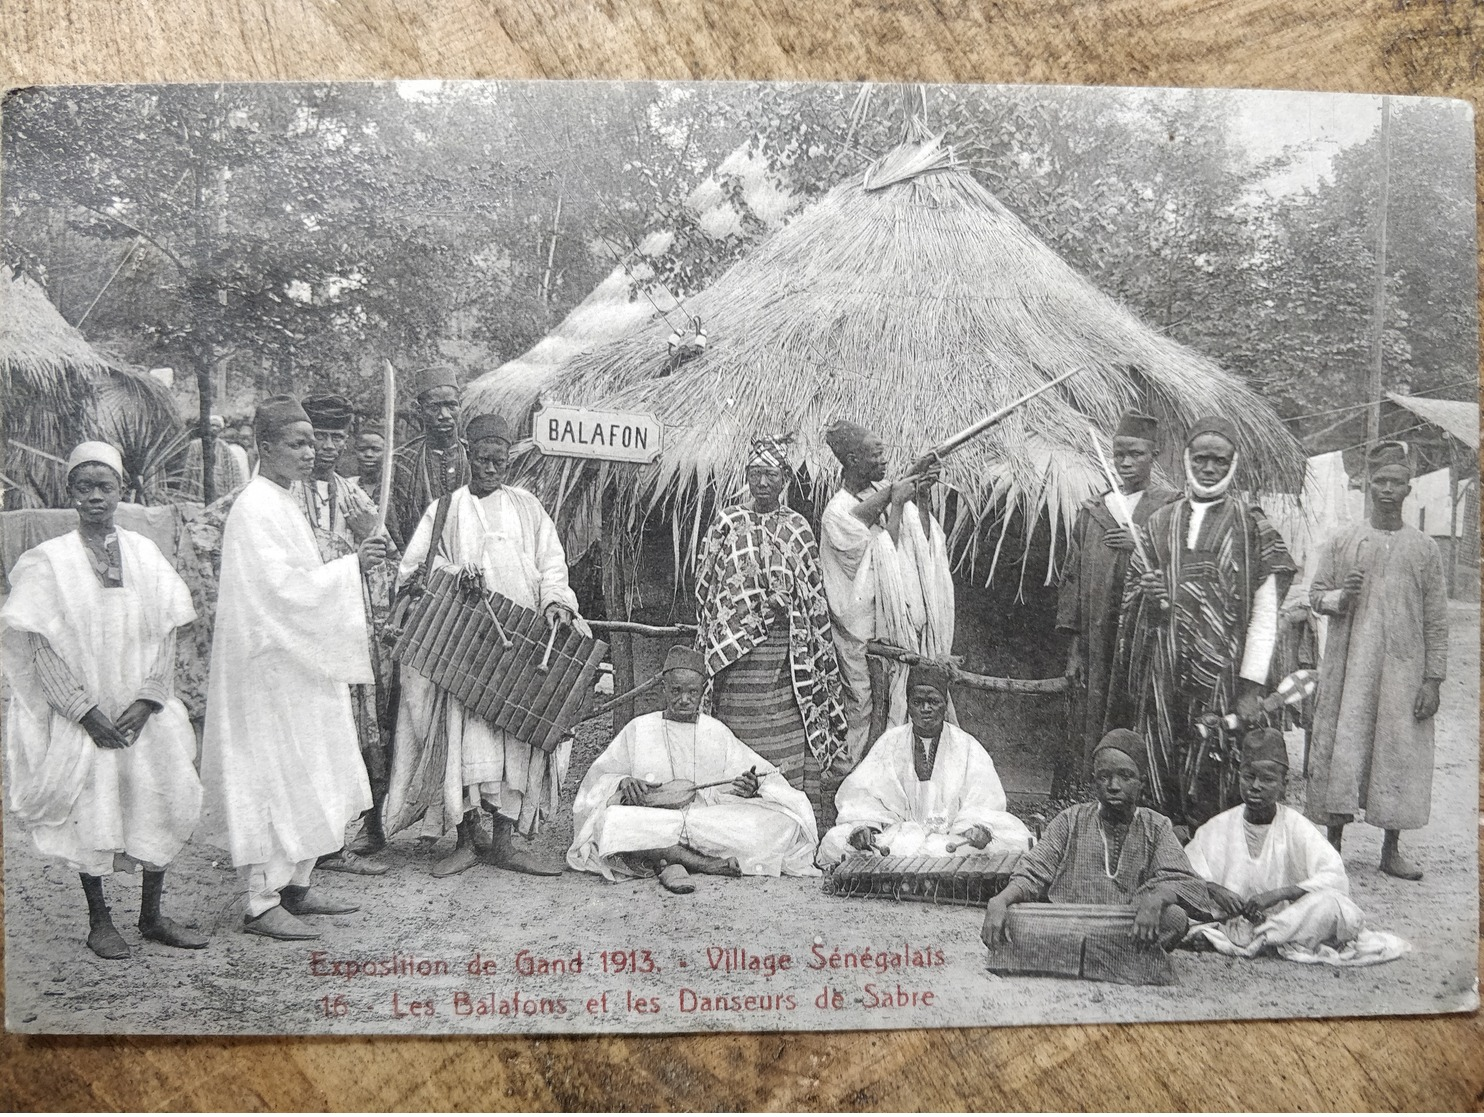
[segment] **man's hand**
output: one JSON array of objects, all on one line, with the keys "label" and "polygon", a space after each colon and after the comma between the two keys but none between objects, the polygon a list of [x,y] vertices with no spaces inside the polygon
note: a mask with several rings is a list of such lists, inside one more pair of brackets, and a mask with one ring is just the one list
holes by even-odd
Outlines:
[{"label": "man's hand", "polygon": [[1347,612],[1352,608],[1364,585],[1365,577],[1364,571],[1359,569],[1353,569],[1346,576],[1341,586],[1341,595],[1339,606],[1341,612]]},{"label": "man's hand", "polygon": [[1236,712],[1249,727],[1258,723],[1262,716],[1263,710],[1261,685],[1242,678],[1238,684],[1238,693],[1236,701]]},{"label": "man's hand", "polygon": [[890,487],[891,498],[890,502],[893,507],[899,508],[914,495],[916,487],[915,480],[904,478],[893,482]]},{"label": "man's hand", "polygon": [[1129,531],[1124,527],[1120,525],[1106,531],[1103,536],[1103,545],[1116,551],[1131,553],[1136,549],[1133,538]]},{"label": "man's hand", "polygon": [[1011,940],[1008,930],[1008,904],[1000,894],[994,897],[988,902],[981,930],[981,939],[987,947],[992,948],[1001,944],[1009,944]]},{"label": "man's hand", "polygon": [[544,616],[548,626],[554,628],[564,625],[570,626],[575,615],[573,610],[562,604],[553,602],[545,607]]},{"label": "man's hand", "polygon": [[1413,715],[1415,720],[1422,721],[1428,720],[1436,714],[1440,704],[1440,679],[1424,679],[1418,689],[1414,700]]},{"label": "man's hand", "polygon": [[951,854],[964,845],[968,845],[980,850],[985,849],[992,839],[992,834],[989,829],[976,823],[959,835],[959,841],[947,843],[946,851]]},{"label": "man's hand", "polygon": [[849,836],[847,845],[861,851],[868,851],[875,848],[875,843],[878,832],[874,828],[867,826],[859,826]]},{"label": "man's hand", "polygon": [[1230,916],[1242,913],[1245,903],[1240,896],[1233,891],[1219,884],[1208,882],[1207,889],[1212,902],[1216,905],[1217,913]]},{"label": "man's hand", "polygon": [[742,798],[754,798],[759,794],[760,779],[754,768],[736,777],[731,785],[732,794]]},{"label": "man's hand", "polygon": [[1156,893],[1148,893],[1139,899],[1135,906],[1135,916],[1132,936],[1136,944],[1147,947],[1157,945],[1159,941],[1161,919],[1165,904],[1163,898]]},{"label": "man's hand", "polygon": [[1281,890],[1272,890],[1256,894],[1243,904],[1242,913],[1249,921],[1256,925],[1261,923],[1266,919],[1268,910],[1288,898]]},{"label": "man's hand", "polygon": [[620,781],[619,790],[621,797],[621,804],[629,806],[647,806],[647,794],[659,785],[633,777],[625,777]]},{"label": "man's hand", "polygon": [[115,727],[132,741],[137,738],[148,720],[159,709],[154,703],[143,699],[136,699],[114,723]]},{"label": "man's hand", "polygon": [[1084,683],[1084,668],[1079,637],[1073,637],[1069,649],[1065,672],[1066,677],[1071,680],[1073,685],[1079,687]]},{"label": "man's hand", "polygon": [[113,750],[126,749],[132,745],[133,740],[118,729],[114,722],[105,715],[98,707],[94,706],[83,717],[80,723],[98,747]]},{"label": "man's hand", "polygon": [[366,539],[359,545],[357,553],[361,569],[369,569],[385,562],[388,554],[386,537],[381,536],[374,536]]},{"label": "man's hand", "polygon": [[1169,607],[1169,600],[1163,575],[1157,571],[1147,571],[1140,576],[1139,591],[1145,601],[1164,611]]}]

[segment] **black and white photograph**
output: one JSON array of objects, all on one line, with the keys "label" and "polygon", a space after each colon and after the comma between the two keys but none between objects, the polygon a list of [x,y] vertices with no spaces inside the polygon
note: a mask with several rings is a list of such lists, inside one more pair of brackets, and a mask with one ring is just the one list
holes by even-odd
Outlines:
[{"label": "black and white photograph", "polygon": [[1437,1014],[1478,1008],[1479,362],[1473,110],[1462,100],[1204,89],[842,83],[411,80],[405,82],[38,86],[9,91],[0,114],[0,668],[3,672],[5,1027],[44,1034],[538,1034],[802,1031]]}]

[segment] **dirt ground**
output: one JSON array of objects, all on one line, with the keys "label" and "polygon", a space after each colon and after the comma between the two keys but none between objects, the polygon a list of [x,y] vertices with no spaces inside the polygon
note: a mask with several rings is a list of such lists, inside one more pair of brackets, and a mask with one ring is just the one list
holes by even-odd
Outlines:
[{"label": "dirt ground", "polygon": [[[137,878],[115,876],[106,885],[117,923],[135,951],[129,962],[103,962],[87,951],[85,907],[76,877],[42,860],[17,828],[5,832],[6,1026],[26,1032],[263,1033],[765,1030],[1412,1013],[1467,1010],[1477,1004],[1478,605],[1453,604],[1450,676],[1442,691],[1432,824],[1407,837],[1406,847],[1427,874],[1420,884],[1399,882],[1376,871],[1381,833],[1361,824],[1347,832],[1345,858],[1355,898],[1376,928],[1402,934],[1415,949],[1399,961],[1362,970],[1176,953],[1177,987],[1135,988],[1044,978],[998,978],[986,972],[976,909],[823,896],[819,878],[704,880],[691,898],[669,896],[651,880],[611,884],[575,873],[541,881],[482,866],[449,880],[427,875],[432,846],[407,837],[392,843],[386,877],[316,876],[325,893],[362,904],[361,913],[318,920],[325,937],[311,944],[285,944],[240,934],[240,893],[220,851],[192,843],[167,878],[167,910],[213,936],[204,952],[177,951],[140,941]],[[579,742],[566,788],[567,802],[607,729],[593,725]],[[565,808],[539,844],[560,853],[570,840],[571,812]]]}]

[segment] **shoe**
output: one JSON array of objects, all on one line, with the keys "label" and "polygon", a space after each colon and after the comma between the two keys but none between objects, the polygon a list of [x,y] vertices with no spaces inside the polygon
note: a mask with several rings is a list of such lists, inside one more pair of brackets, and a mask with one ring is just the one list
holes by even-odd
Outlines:
[{"label": "shoe", "polygon": [[659,882],[663,888],[674,894],[686,895],[695,892],[695,884],[691,879],[688,870],[682,865],[673,863],[665,866],[659,873]]},{"label": "shoe", "polygon": [[87,946],[98,957],[109,960],[120,960],[129,958],[131,953],[129,946],[112,923],[108,922],[92,928],[87,938]]},{"label": "shoe", "polygon": [[548,860],[533,853],[517,848],[507,842],[498,844],[489,857],[490,863],[499,869],[540,877],[560,877],[565,870],[565,863]]},{"label": "shoe", "polygon": [[316,863],[316,868],[364,876],[380,876],[389,871],[389,865],[364,857],[347,848],[325,856]]},{"label": "shoe", "polygon": [[298,919],[283,908],[280,904],[256,917],[245,917],[243,926],[244,932],[286,941],[309,940],[321,938],[320,933]]},{"label": "shoe", "polygon": [[307,886],[290,886],[283,887],[280,891],[280,902],[282,907],[293,916],[318,915],[337,915],[357,912],[361,909],[356,905],[324,899]]},{"label": "shoe", "polygon": [[200,949],[208,946],[208,939],[197,931],[162,915],[155,923],[147,925],[142,923],[139,926],[140,933],[145,939],[169,946],[184,949]]},{"label": "shoe", "polygon": [[433,864],[430,871],[432,876],[440,878],[458,874],[467,870],[479,862],[480,858],[472,843],[456,846],[453,851]]}]

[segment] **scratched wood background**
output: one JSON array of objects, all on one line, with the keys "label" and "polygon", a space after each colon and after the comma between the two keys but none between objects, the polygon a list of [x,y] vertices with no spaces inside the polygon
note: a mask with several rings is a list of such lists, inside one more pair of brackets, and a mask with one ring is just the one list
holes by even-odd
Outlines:
[{"label": "scratched wood background", "polygon": [[[1480,0],[1225,0],[793,0],[236,0],[0,0],[0,83],[443,77],[897,80],[1264,87],[1448,95],[1480,100],[1484,23]],[[689,1108],[1052,1109],[1477,1109],[1484,1105],[1484,1026],[1478,1016],[1394,1020],[956,1030],[883,1033],[545,1040],[57,1040],[0,1039],[0,1105],[8,1108],[325,1109]]]}]

